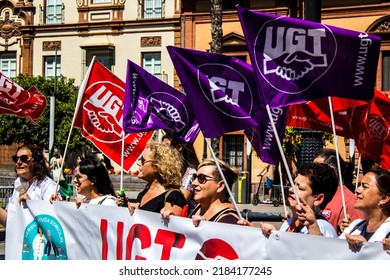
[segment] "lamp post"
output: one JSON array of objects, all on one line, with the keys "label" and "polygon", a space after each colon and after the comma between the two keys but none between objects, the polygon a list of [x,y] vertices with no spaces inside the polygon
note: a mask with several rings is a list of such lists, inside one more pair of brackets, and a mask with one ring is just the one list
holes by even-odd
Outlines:
[{"label": "lamp post", "polygon": [[54,85],[53,90],[50,95],[50,111],[49,130],[49,157],[50,159],[53,151],[54,139],[54,133],[55,127],[54,129],[55,111],[55,98],[56,90],[57,74],[56,70],[57,64],[57,45],[55,45],[55,49],[54,66]]},{"label": "lamp post", "polygon": [[[323,132],[311,130],[301,130],[301,134],[302,146],[300,154],[300,165],[312,162],[315,152],[319,149],[323,147],[322,138]],[[321,22],[321,0],[305,0],[304,11],[304,19],[309,20],[315,22]]]}]

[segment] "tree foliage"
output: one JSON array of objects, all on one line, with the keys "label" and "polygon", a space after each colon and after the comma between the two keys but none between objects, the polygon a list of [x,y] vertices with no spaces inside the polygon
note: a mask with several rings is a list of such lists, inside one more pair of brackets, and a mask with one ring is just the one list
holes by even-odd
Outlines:
[{"label": "tree foliage", "polygon": [[[36,125],[29,121],[28,119],[12,115],[0,115],[0,144],[7,145],[14,143],[34,143],[47,149],[49,140],[50,104],[50,95],[55,93],[55,133],[54,146],[63,150],[66,144],[72,122],[76,102],[78,93],[78,89],[74,84],[74,79],[68,79],[63,76],[59,77],[55,83],[54,78],[46,79],[41,76],[35,77],[28,74],[22,74],[13,79],[16,84],[28,90],[31,86],[35,86],[46,98],[47,102],[46,108],[40,117],[36,121]],[[75,149],[81,150],[91,147],[90,143],[82,137],[79,129],[73,129],[68,149],[70,150]],[[54,93],[54,86],[56,89]]]}]

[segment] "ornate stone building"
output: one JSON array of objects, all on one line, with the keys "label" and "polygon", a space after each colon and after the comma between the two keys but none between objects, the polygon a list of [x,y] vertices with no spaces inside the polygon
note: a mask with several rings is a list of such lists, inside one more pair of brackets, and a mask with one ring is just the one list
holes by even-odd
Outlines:
[{"label": "ornate stone building", "polygon": [[180,1],[152,0],[40,0],[36,1],[28,0],[10,0],[0,2],[0,24],[1,28],[0,51],[1,72],[9,77],[13,77],[20,73],[29,73],[46,77],[53,76],[55,72],[76,80],[79,85],[93,55],[120,78],[125,79],[126,59],[134,61],[168,82],[173,82],[173,68],[165,46],[180,44]]}]

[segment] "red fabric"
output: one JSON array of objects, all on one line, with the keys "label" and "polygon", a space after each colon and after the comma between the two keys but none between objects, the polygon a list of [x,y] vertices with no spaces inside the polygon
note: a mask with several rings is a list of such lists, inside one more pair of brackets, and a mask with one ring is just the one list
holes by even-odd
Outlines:
[{"label": "red fabric", "polygon": [[187,217],[188,215],[188,205],[184,205],[186,206],[183,206],[182,213],[179,215],[182,217]]},{"label": "red fabric", "polygon": [[[329,107],[329,102],[328,98],[322,98],[313,100],[303,104],[290,105],[289,112],[286,125],[288,126],[304,128],[333,133],[330,110]],[[348,138],[352,138],[352,132],[350,128],[349,120],[347,112],[348,108],[366,104],[368,102],[349,99],[332,97],[332,105],[336,134]]]},{"label": "red fabric", "polygon": [[5,76],[0,72],[0,114],[10,114],[22,117],[25,117],[32,121],[37,119],[43,112],[46,107],[47,102],[45,96],[40,93],[34,86],[27,90],[24,89]]},{"label": "red fabric", "polygon": [[147,143],[151,138],[154,131],[125,134],[124,150],[122,152],[122,140],[123,136],[122,123],[124,92],[125,83],[116,76],[96,60],[91,67],[90,71],[90,75],[85,78],[85,87],[80,87],[79,95],[78,99],[81,101],[75,122],[75,126],[81,128],[82,135],[91,141],[100,151],[117,164],[121,166],[121,158],[123,153],[123,168],[127,173],[141,155],[145,148]]},{"label": "red fabric", "polygon": [[389,148],[390,138],[389,132],[390,126],[390,100],[388,96],[379,91],[375,90],[374,98],[369,105],[363,106],[359,106],[353,109],[349,113],[355,141],[358,149],[361,154],[362,159],[372,160],[379,164],[383,169],[390,169],[390,146]]}]

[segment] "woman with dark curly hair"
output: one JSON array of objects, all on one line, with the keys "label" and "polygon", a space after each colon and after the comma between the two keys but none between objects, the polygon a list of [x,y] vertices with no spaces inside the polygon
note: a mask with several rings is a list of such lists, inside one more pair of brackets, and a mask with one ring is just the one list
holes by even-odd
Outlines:
[{"label": "woman with dark curly hair", "polygon": [[[181,171],[182,165],[179,152],[175,149],[165,144],[153,142],[149,142],[138,162],[139,169],[138,178],[145,180],[147,184],[144,190],[139,193],[135,203],[131,202],[127,203],[131,215],[133,214],[135,209],[139,209],[159,213],[163,210],[168,211],[174,215],[179,216],[182,212],[183,207],[188,203],[180,190],[180,186],[182,177]],[[121,205],[122,199],[120,196],[117,200],[117,204]]]},{"label": "woman with dark curly hair", "polygon": [[[48,165],[41,148],[34,144],[26,144],[17,148],[17,154],[11,157],[15,163],[15,171],[18,177],[14,183],[14,189],[10,199],[19,198],[19,202],[27,199],[38,200],[45,200],[49,201],[52,195],[57,193],[59,195],[56,184],[50,177],[50,171]],[[0,223],[5,226],[7,217],[7,207],[6,210],[0,209]]]}]

